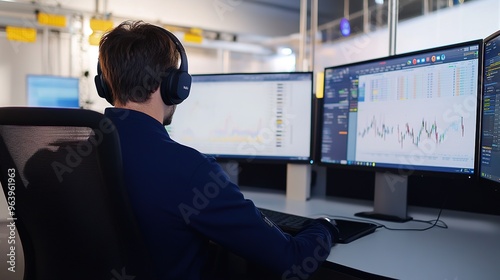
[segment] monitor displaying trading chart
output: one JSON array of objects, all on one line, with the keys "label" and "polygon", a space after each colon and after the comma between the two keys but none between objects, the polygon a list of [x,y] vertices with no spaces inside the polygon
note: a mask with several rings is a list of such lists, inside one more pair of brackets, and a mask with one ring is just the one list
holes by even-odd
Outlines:
[{"label": "monitor displaying trading chart", "polygon": [[172,123],[167,129],[171,137],[182,144],[195,148],[203,153],[212,155],[219,158],[225,158],[239,160],[248,160],[307,161],[311,160],[312,114],[312,72],[285,72],[283,73],[245,73],[193,75],[193,81],[189,98],[177,107]]},{"label": "monitor displaying trading chart", "polygon": [[323,119],[320,129],[321,141],[320,162],[331,167],[349,169],[360,169],[374,172],[374,211],[356,213],[357,216],[401,222],[412,220],[407,214],[408,178],[413,175],[443,176],[470,180],[476,174],[477,156],[480,79],[481,75],[482,39],[345,65],[326,68],[325,73],[323,112]]},{"label": "monitor displaying trading chart", "polygon": [[474,41],[401,55],[328,68],[325,69],[325,91],[324,96],[321,153],[321,162],[335,165],[358,166],[370,168],[402,169],[416,171],[431,171],[470,174],[474,173],[477,134],[478,94],[480,71],[480,41]]}]

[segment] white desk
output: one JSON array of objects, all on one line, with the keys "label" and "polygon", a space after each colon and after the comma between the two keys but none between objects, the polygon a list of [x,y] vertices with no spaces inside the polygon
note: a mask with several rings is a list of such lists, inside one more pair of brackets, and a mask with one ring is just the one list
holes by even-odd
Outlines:
[{"label": "white desk", "polygon": [[[339,244],[334,246],[327,261],[365,272],[392,278],[403,279],[419,279],[460,280],[467,279],[496,280],[500,279],[500,216],[487,215],[447,210],[444,209],[440,219],[448,225],[448,229],[436,228],[425,231],[394,231],[381,228],[369,235],[348,244]],[[324,198],[317,198],[313,197],[307,201],[287,200],[284,193],[241,187],[246,198],[251,199],[259,207],[310,217],[317,217],[325,215],[335,218],[339,216],[354,218],[356,212],[372,210],[372,206],[369,202],[345,199]],[[437,217],[439,209],[409,207],[409,215],[418,220],[431,220]],[[371,222],[380,223],[391,228],[423,228],[430,225],[418,222],[396,223],[373,220]]]}]

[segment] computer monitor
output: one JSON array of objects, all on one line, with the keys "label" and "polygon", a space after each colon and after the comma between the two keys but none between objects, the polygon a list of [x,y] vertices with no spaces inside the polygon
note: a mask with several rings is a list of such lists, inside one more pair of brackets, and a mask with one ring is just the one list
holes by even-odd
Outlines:
[{"label": "computer monitor", "polygon": [[320,139],[320,163],[330,167],[375,171],[374,211],[356,213],[357,216],[401,222],[412,220],[407,214],[407,191],[408,177],[412,175],[442,175],[473,180],[476,173],[479,119],[482,51],[482,39],[338,66],[325,68],[324,79],[323,118],[319,127]]},{"label": "computer monitor", "polygon": [[500,189],[500,74],[499,70],[500,64],[500,31],[499,31],[485,38],[484,43],[483,82],[482,94],[483,100],[481,123],[481,138],[480,149],[479,172],[479,184],[483,187],[491,188],[496,191]]},{"label": "computer monitor", "polygon": [[282,72],[278,73],[241,73],[219,74],[201,74],[193,75],[191,90],[189,98],[177,106],[172,123],[167,129],[172,139],[182,144],[195,148],[203,153],[211,155],[219,159],[240,162],[281,162],[285,163],[294,162],[310,162],[312,158],[311,154],[312,102],[313,98],[312,87],[313,76],[312,72]]},{"label": "computer monitor", "polygon": [[26,76],[27,102],[27,106],[49,107],[79,108],[79,79],[74,77],[67,77],[51,75],[35,75],[31,74]]}]

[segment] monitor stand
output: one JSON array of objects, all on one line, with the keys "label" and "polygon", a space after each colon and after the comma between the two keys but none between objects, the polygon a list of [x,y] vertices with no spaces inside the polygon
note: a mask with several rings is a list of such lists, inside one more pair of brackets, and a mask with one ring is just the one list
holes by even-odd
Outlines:
[{"label": "monitor stand", "polygon": [[233,183],[237,185],[239,184],[239,172],[240,174],[239,166],[238,162],[234,161],[230,161],[228,162],[221,162],[219,163],[222,168],[227,174],[229,176],[229,180]]},{"label": "monitor stand", "polygon": [[307,163],[301,164],[292,163],[288,163],[287,166],[286,189],[286,199],[300,200],[304,201],[310,199],[311,187],[311,179],[312,165]]},{"label": "monitor stand", "polygon": [[374,210],[369,212],[364,212],[356,213],[355,216],[366,218],[397,222],[406,222],[413,219],[407,215],[407,196],[408,176],[399,175],[387,172],[385,173],[377,172],[375,176],[374,205]]},{"label": "monitor stand", "polygon": [[[300,200],[304,201],[310,199],[311,189],[311,181],[312,165],[307,163],[301,164],[289,163],[287,164],[286,187],[286,198],[294,200]],[[219,163],[222,168],[227,174],[229,177],[230,181],[237,185],[239,184],[239,180],[238,176],[240,171],[238,162],[232,161],[227,162],[223,162]]]}]

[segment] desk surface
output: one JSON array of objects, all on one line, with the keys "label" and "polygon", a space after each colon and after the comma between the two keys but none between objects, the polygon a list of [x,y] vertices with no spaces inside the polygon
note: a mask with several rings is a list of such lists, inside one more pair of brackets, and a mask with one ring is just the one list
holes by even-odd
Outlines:
[{"label": "desk surface", "polygon": [[[348,244],[338,244],[333,247],[327,261],[365,272],[398,279],[430,279],[451,280],[474,279],[500,279],[500,216],[487,215],[449,210],[444,209],[439,219],[447,224],[447,229],[435,227],[425,231],[401,231],[379,228],[374,233]],[[245,197],[252,200],[256,206],[308,217],[328,216],[334,218],[359,219],[353,216],[356,212],[373,210],[370,202],[346,199],[318,197],[313,197],[307,201],[290,200],[286,198],[284,193],[265,190],[241,187]],[[435,220],[440,209],[434,209],[415,207],[408,207],[409,215],[416,220]],[[405,223],[396,223],[374,220],[370,222],[380,223],[390,228],[407,229],[416,229],[427,228],[429,224],[413,221]]]}]

